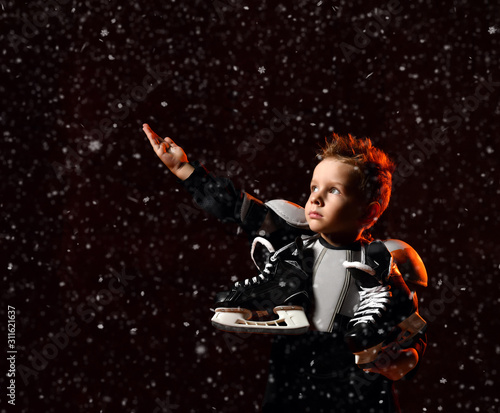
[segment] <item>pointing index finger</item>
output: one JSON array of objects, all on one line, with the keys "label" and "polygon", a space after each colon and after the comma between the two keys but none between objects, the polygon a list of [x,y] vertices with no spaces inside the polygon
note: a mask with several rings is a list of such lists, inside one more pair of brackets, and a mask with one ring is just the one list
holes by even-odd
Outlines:
[{"label": "pointing index finger", "polygon": [[150,127],[147,123],[143,124],[143,130],[147,136],[150,141],[150,142],[152,145],[157,144],[155,145],[160,145],[163,141]]}]

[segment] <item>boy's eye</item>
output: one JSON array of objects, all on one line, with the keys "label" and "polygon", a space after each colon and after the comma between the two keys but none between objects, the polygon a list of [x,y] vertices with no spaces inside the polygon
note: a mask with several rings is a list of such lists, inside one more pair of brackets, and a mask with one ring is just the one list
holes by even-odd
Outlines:
[{"label": "boy's eye", "polygon": [[[340,194],[340,191],[336,188],[331,188],[329,192],[333,194]],[[317,186],[311,186],[311,192],[317,192],[319,190]]]}]

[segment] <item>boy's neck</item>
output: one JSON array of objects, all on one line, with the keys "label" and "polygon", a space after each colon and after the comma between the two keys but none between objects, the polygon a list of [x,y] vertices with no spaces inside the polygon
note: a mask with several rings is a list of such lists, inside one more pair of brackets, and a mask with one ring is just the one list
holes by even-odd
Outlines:
[{"label": "boy's neck", "polygon": [[362,230],[357,234],[347,234],[343,235],[335,234],[328,234],[320,233],[321,237],[329,244],[335,247],[341,247],[350,245],[362,239]]}]

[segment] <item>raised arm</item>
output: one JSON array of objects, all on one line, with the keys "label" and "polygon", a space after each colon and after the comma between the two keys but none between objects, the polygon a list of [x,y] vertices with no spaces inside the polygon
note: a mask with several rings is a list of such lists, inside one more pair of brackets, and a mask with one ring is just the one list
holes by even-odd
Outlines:
[{"label": "raised arm", "polygon": [[257,235],[266,237],[278,248],[292,241],[298,235],[309,231],[305,217],[300,218],[301,214],[297,205],[284,201],[275,200],[265,204],[246,192],[235,187],[232,181],[225,177],[216,177],[197,161],[189,162],[187,156],[182,148],[176,145],[172,139],[159,137],[148,124],[144,124],[143,129],[149,140],[156,154],[160,159],[178,179],[180,183],[200,207],[223,222],[230,222],[238,224],[252,240]]},{"label": "raised arm", "polygon": [[215,216],[223,222],[231,222],[239,224],[252,237],[259,229],[268,211],[262,202],[243,191],[235,188],[230,179],[222,177],[216,177],[197,161],[189,162],[184,150],[168,137],[162,138],[152,130],[148,124],[144,124],[143,129],[151,144],[156,154],[160,159],[178,179],[180,183],[191,195],[197,204],[207,212]]}]

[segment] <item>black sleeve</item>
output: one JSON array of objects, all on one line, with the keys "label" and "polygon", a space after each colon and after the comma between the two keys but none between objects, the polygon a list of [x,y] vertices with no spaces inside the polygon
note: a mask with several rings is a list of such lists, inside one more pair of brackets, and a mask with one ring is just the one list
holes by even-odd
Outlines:
[{"label": "black sleeve", "polygon": [[223,222],[235,223],[241,226],[244,231],[251,236],[254,236],[258,231],[267,215],[268,209],[263,202],[241,190],[235,188],[233,183],[230,179],[222,177],[216,177],[197,161],[189,163],[194,167],[194,171],[186,180],[182,181],[179,178],[178,181],[191,195],[196,203],[204,210],[217,218]]},{"label": "black sleeve", "polygon": [[234,223],[240,226],[251,240],[257,236],[262,236],[268,239],[275,248],[279,248],[290,243],[298,236],[305,234],[312,235],[311,231],[292,226],[284,219],[280,217],[270,208],[261,201],[242,190],[237,189],[229,178],[221,177],[216,177],[197,161],[189,163],[194,167],[193,173],[184,181],[178,179],[179,183],[190,193],[194,200],[203,210],[216,217],[223,222]]}]

